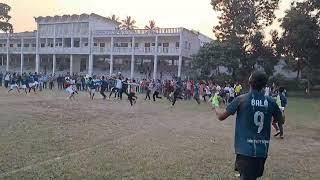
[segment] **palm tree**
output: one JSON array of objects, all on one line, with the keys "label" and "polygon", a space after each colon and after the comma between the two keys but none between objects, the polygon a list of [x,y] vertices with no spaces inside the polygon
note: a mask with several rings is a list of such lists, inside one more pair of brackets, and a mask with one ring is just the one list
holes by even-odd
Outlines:
[{"label": "palm tree", "polygon": [[145,26],[145,29],[150,30],[156,30],[160,28],[156,26],[156,22],[154,20],[150,20],[148,25]]},{"label": "palm tree", "polygon": [[114,14],[113,14],[107,18],[111,19],[109,20],[115,21],[113,22],[121,23],[120,20],[120,18]]},{"label": "palm tree", "polygon": [[122,23],[121,28],[125,30],[132,30],[138,27],[136,26],[135,25],[136,21],[134,19],[133,20],[131,16],[127,16],[126,19],[125,19],[121,21]]}]

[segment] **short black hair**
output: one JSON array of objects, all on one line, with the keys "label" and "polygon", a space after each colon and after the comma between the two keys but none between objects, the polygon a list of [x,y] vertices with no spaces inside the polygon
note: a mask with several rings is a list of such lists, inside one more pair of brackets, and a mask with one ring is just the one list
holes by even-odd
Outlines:
[{"label": "short black hair", "polygon": [[266,74],[267,73],[265,73],[261,71],[254,71],[251,75],[249,79],[249,83],[251,87],[253,90],[257,90],[259,91],[263,89],[267,84],[268,80],[268,78]]}]

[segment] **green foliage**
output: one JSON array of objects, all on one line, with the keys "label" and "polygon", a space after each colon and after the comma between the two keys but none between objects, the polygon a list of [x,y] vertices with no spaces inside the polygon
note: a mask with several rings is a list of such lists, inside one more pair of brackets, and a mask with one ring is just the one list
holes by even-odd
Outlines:
[{"label": "green foliage", "polygon": [[131,16],[127,16],[125,20],[124,18],[121,22],[122,23],[120,27],[124,30],[132,30],[137,28],[136,24],[135,26],[136,22]]},{"label": "green foliage", "polygon": [[237,52],[235,56],[239,61],[241,66],[234,71],[235,75],[232,77],[240,77],[245,80],[254,69],[256,64],[261,64],[269,75],[272,73],[274,64],[278,63],[275,60],[276,54],[271,46],[269,46],[263,42],[264,37],[262,33],[265,27],[269,26],[275,18],[274,11],[278,6],[279,0],[249,0],[245,1],[225,0],[210,0],[214,10],[219,12],[219,25],[213,28],[213,30],[216,36],[221,42],[225,41],[230,42],[233,44],[237,44]]},{"label": "green foliage", "polygon": [[10,17],[9,13],[11,9],[12,8],[8,5],[3,3],[0,3],[0,30],[1,30],[6,33],[13,33],[13,27],[11,23],[9,23],[10,18],[11,20],[11,15]]},{"label": "green foliage", "polygon": [[218,76],[214,76],[210,79],[213,79],[215,83],[218,83],[220,85],[224,85],[230,83],[235,83],[233,82],[229,82],[232,81],[233,77],[228,75],[216,75]]},{"label": "green foliage", "polygon": [[290,91],[297,90],[305,90],[307,82],[306,80],[298,80],[298,81],[295,79],[288,79],[284,77],[281,75],[275,75],[277,76],[272,76],[269,80],[269,84],[275,83],[286,88]]},{"label": "green foliage", "polygon": [[320,46],[319,42],[320,40],[320,35],[319,18],[318,14],[320,9],[317,3],[319,1],[306,1],[301,3],[294,3],[291,9],[287,12],[286,16],[282,19],[281,26],[284,30],[282,38],[284,52],[291,60],[290,64],[294,64],[294,69],[298,71],[297,76],[298,79],[304,69],[307,73],[307,77],[309,80],[312,76],[316,76],[319,74],[311,74],[315,68],[320,68],[319,62],[320,50],[319,52]]},{"label": "green foliage", "polygon": [[[193,68],[197,73],[198,71],[198,76],[202,78],[207,79],[211,77],[213,71],[216,71],[219,66],[224,66],[228,68],[229,72],[234,73],[239,67],[239,60],[238,60],[240,49],[238,45],[234,43],[226,41],[222,42],[217,41],[213,41],[213,42],[206,44],[202,47],[200,49],[198,53],[193,58]],[[219,72],[216,73],[219,74]]]}]

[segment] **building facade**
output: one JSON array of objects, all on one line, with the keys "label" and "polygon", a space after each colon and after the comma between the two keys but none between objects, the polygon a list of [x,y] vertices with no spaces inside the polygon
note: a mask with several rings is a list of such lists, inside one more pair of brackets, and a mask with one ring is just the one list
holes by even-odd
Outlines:
[{"label": "building facade", "polygon": [[71,74],[79,73],[92,75],[121,73],[127,77],[144,78],[168,78],[174,76],[183,77],[187,76],[191,63],[192,55],[197,53],[201,45],[199,34],[184,28],[161,28],[153,30],[142,29],[126,30],[120,30],[118,23],[104,17],[94,14],[84,14],[80,15],[69,15],[49,17],[36,17],[37,29],[33,32],[27,32],[8,34],[0,34],[0,71],[27,72],[40,72],[50,74],[56,74],[69,72]]}]

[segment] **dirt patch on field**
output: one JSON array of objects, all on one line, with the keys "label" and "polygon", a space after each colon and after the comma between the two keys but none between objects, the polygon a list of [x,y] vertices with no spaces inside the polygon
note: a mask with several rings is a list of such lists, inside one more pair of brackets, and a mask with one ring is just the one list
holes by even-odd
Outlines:
[{"label": "dirt patch on field", "polygon": [[[165,100],[161,100],[156,103],[139,99],[135,106],[131,107],[127,100],[120,101],[112,99],[104,101],[98,94],[94,101],[89,100],[88,94],[81,92],[74,101],[68,101],[64,91],[46,91],[35,94],[25,94],[6,93],[4,89],[0,87],[0,173],[1,179],[234,179],[233,164],[234,159],[233,148],[234,116],[225,122],[218,122],[207,104],[198,105],[192,101],[179,101],[175,108],[170,108],[170,104]],[[286,136],[284,140],[272,139],[270,155],[268,159],[264,179],[320,179],[320,162],[320,152],[319,125],[311,127],[304,126],[288,111],[287,118],[291,120],[286,125]],[[311,121],[319,122],[319,115],[317,119]]]}]

